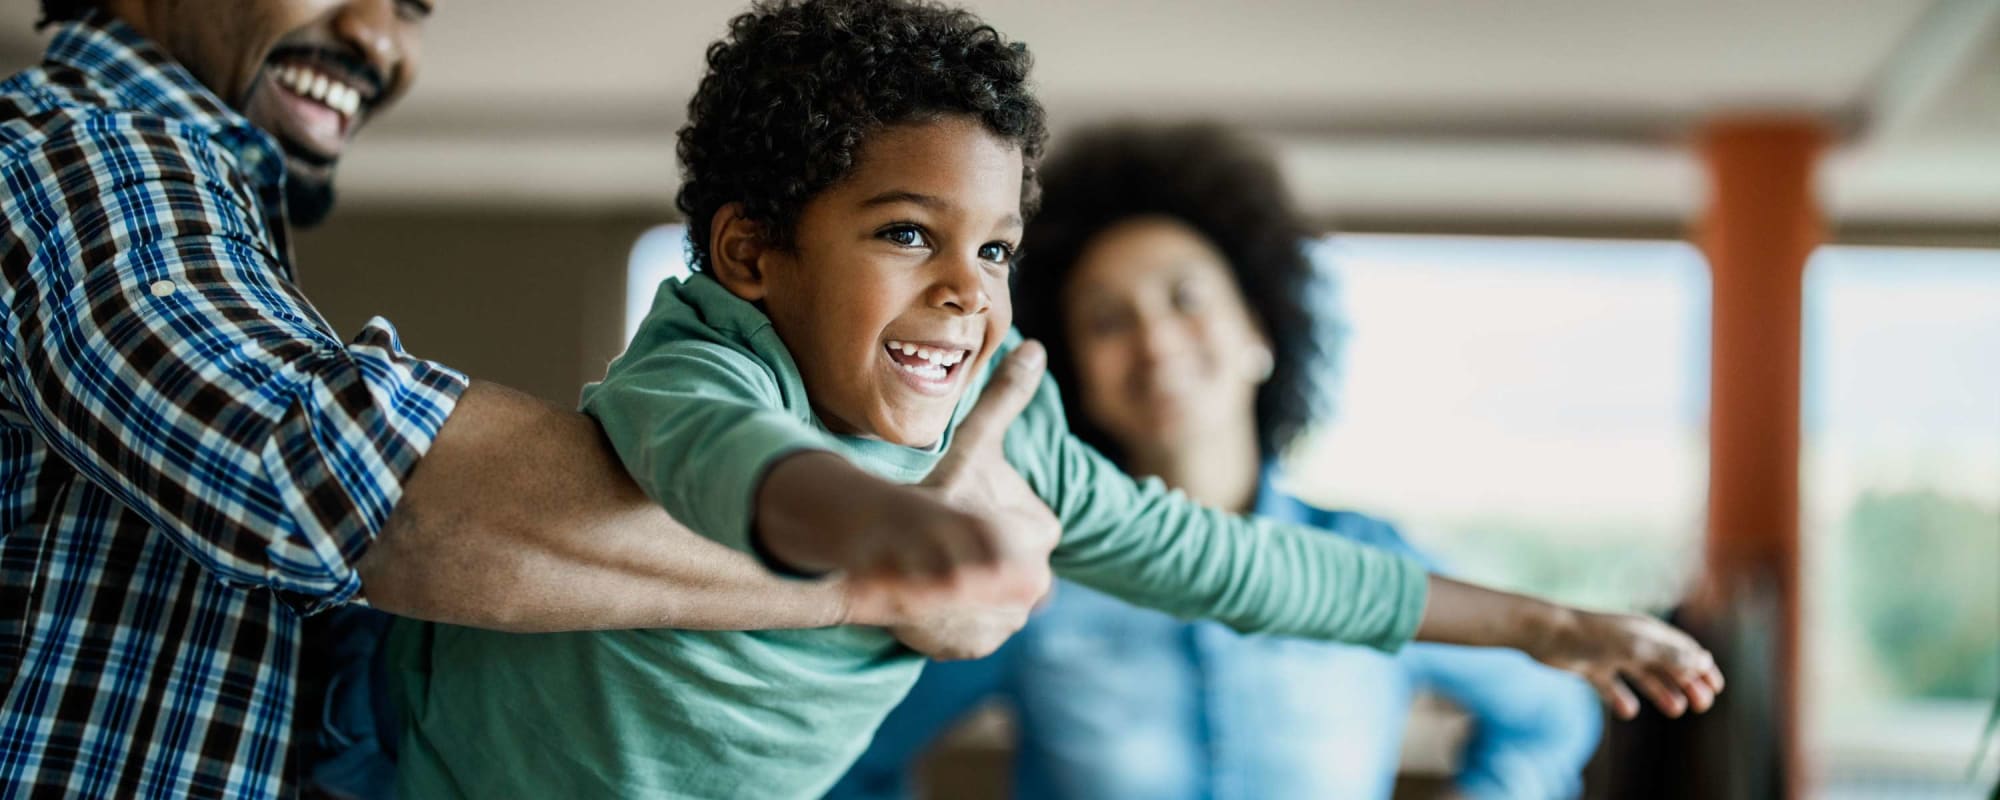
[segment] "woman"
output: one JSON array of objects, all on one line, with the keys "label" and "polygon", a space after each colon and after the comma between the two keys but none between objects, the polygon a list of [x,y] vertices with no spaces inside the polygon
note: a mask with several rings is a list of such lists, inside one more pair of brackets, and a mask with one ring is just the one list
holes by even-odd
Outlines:
[{"label": "woman", "polygon": [[[1020,797],[1131,798],[1389,797],[1411,699],[1419,688],[1438,692],[1469,711],[1475,722],[1455,784],[1469,796],[1554,797],[1574,795],[1601,728],[1599,704],[1586,683],[1513,652],[1415,643],[1394,657],[1352,647],[1235,634],[1218,624],[1181,621],[1064,584],[1049,605],[1001,652],[981,661],[932,665],[833,797],[895,796],[910,758],[962,713],[996,694],[1015,706],[1022,726],[1015,789]],[[1313,508],[1276,489],[1273,463],[1320,409],[1325,357],[1314,314],[1314,270],[1306,251],[1311,234],[1292,207],[1274,164],[1264,153],[1215,126],[1109,127],[1082,133],[1044,163],[1044,207],[1027,231],[1016,299],[1022,331],[1045,342],[1074,430],[1135,475],[1155,476],[1208,506],[1281,517],[1387,548],[1411,552],[1394,527],[1362,515]]]}]

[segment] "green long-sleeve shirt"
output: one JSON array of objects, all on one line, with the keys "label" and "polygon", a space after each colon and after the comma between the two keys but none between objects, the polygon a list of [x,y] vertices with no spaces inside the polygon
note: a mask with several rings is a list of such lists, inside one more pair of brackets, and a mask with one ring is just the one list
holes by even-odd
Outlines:
[{"label": "green long-sleeve shirt", "polygon": [[[522,635],[413,623],[398,628],[395,647],[406,717],[401,780],[404,798],[534,796],[793,798],[815,796],[836,780],[917,677],[922,660],[882,630],[853,626],[791,631],[723,632],[652,630]],[[1206,509],[1154,481],[1136,482],[1068,432],[1054,384],[1047,380],[1003,439],[1006,458],[1063,523],[1051,564],[1059,575],[1133,602],[1188,617],[1214,618],[1247,632],[1292,634],[1396,649],[1413,635],[1425,603],[1426,573],[1415,561],[1310,531]],[[950,442],[925,450],[829,433],[816,419],[792,358],[763,313],[704,275],[662,285],[654,307],[627,352],[584,395],[584,409],[599,420],[628,471],[671,514],[703,535],[748,553],[756,485],[776,460],[804,449],[832,450],[885,479],[912,483],[924,477]],[[962,419],[991,372],[977,376],[954,420]]]}]

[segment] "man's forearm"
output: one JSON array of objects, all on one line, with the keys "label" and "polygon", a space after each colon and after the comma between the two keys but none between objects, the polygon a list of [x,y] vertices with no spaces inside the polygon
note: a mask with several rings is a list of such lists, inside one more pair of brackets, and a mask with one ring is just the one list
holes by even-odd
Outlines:
[{"label": "man's forearm", "polygon": [[426,456],[412,473],[388,525],[359,563],[365,597],[375,607],[404,616],[509,631],[550,631],[617,628],[759,629],[816,627],[846,622],[846,594],[837,582],[791,580],[773,575],[749,558],[706,539],[676,523],[630,480],[590,419],[492,384],[476,382],[467,390]]}]

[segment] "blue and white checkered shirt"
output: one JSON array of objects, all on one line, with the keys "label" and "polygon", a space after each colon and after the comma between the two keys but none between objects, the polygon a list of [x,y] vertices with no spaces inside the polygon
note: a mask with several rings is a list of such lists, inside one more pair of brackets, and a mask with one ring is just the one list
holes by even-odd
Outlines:
[{"label": "blue and white checkered shirt", "polygon": [[42,64],[0,85],[0,538],[0,797],[265,797],[294,794],[293,706],[300,675],[301,615],[351,600],[360,586],[353,565],[387,519],[409,471],[429,446],[466,383],[461,374],[403,353],[392,327],[378,318],[345,345],[295,286],[283,213],[284,161],[274,143],[128,26],[100,18],[60,29]]}]

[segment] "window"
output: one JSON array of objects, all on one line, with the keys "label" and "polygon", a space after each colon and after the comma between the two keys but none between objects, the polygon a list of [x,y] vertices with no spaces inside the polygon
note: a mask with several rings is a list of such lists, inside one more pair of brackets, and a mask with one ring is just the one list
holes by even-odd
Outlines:
[{"label": "window", "polygon": [[1342,235],[1323,245],[1321,264],[1330,271],[1345,325],[1334,414],[1287,458],[1288,484],[1302,496],[1319,504],[1371,512],[1403,523],[1406,535],[1461,576],[1577,603],[1627,609],[1666,607],[1680,597],[1699,563],[1706,473],[1707,274],[1699,252],[1685,243],[1665,242]]},{"label": "window", "polygon": [[1815,760],[1829,788],[1853,784],[1909,796],[1973,796],[1972,785],[1991,787],[2000,768],[1989,754],[1979,783],[1966,783],[1985,720],[2000,692],[2000,251],[1830,247],[1817,253],[1808,271],[1803,474],[1807,730],[1815,732]]},{"label": "window", "polygon": [[686,262],[686,226],[679,224],[658,225],[645,232],[635,244],[629,258],[627,277],[624,341],[629,343],[649,310],[659,284],[669,278],[684,278],[691,272]]}]

